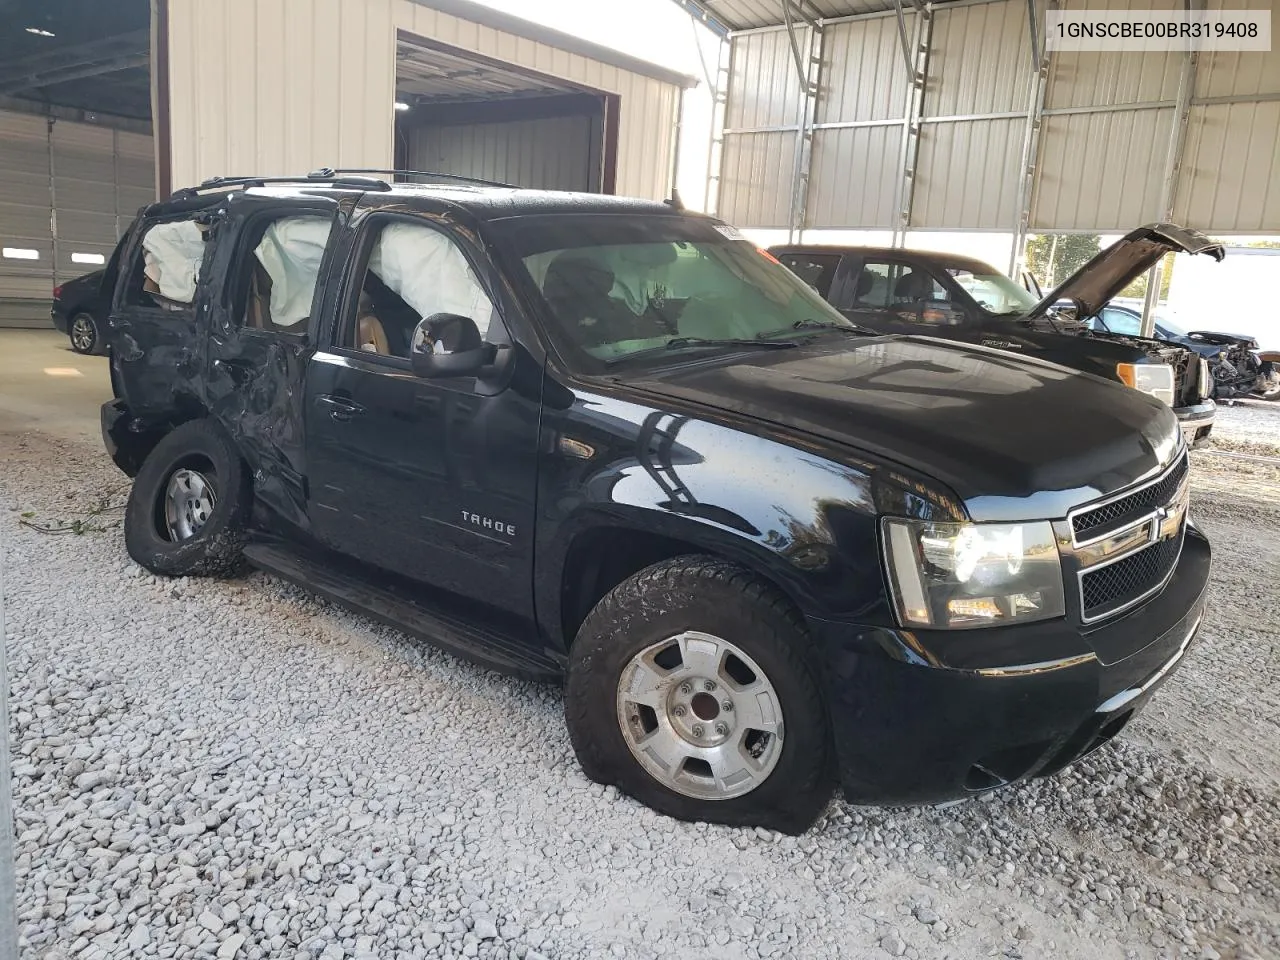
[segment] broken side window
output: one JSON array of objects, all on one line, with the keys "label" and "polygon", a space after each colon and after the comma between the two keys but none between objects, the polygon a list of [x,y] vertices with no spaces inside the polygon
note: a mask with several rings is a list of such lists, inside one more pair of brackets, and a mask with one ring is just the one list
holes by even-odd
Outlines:
[{"label": "broken side window", "polygon": [[349,349],[407,359],[414,329],[421,320],[440,313],[453,313],[473,319],[482,337],[488,337],[495,309],[461,249],[444,232],[419,224],[393,220],[382,225],[370,254],[363,278],[355,317],[348,320],[341,344]]},{"label": "broken side window", "polygon": [[142,240],[140,257],[133,269],[124,299],[125,305],[153,307],[176,312],[191,311],[197,282],[209,246],[204,226],[188,219],[154,224],[148,229]]},{"label": "broken side window", "polygon": [[331,232],[332,222],[328,217],[309,215],[280,217],[260,227],[261,236],[240,271],[242,282],[237,302],[244,305],[239,312],[244,327],[284,333],[306,333],[321,266]]}]

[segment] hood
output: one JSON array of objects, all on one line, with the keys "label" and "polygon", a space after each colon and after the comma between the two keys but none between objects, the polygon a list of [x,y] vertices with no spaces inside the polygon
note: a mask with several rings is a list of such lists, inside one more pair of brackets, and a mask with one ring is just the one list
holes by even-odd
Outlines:
[{"label": "hood", "polygon": [[1257,341],[1254,337],[1243,334],[1233,334],[1210,331],[1198,331],[1189,331],[1183,340],[1196,344],[1215,347],[1238,346],[1251,350],[1257,349],[1258,345]]},{"label": "hood", "polygon": [[974,520],[1024,520],[1062,517],[1073,506],[1115,491],[1159,470],[1176,455],[1180,443],[1177,420],[1167,406],[1132,389],[1055,365],[969,345],[923,337],[887,337],[853,341],[823,338],[798,348],[741,355],[730,360],[688,364],[628,376],[625,383],[641,391],[745,415],[776,426],[817,436],[843,449],[895,463],[935,479],[963,501]]},{"label": "hood", "polygon": [[1062,284],[1050,292],[1027,314],[1027,318],[1043,317],[1060,300],[1070,300],[1078,306],[1078,317],[1092,316],[1134,280],[1148,270],[1162,257],[1170,252],[1205,253],[1220,262],[1225,255],[1225,247],[1197,231],[1166,223],[1154,223],[1134,230],[1095,256]]}]

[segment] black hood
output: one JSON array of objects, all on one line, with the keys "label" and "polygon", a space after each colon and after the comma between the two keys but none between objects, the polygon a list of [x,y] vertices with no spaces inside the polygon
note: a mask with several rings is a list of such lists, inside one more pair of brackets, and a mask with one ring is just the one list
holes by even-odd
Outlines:
[{"label": "black hood", "polygon": [[626,377],[626,383],[640,390],[737,413],[823,438],[843,448],[900,464],[939,481],[962,500],[974,520],[1061,518],[1071,507],[1122,488],[1158,470],[1172,459],[1181,444],[1176,419],[1167,406],[1132,389],[1058,366],[979,347],[922,337],[886,337],[856,341],[824,338],[798,348],[747,354],[727,360],[689,364]]},{"label": "black hood", "polygon": [[1205,253],[1220,262],[1225,255],[1225,247],[1197,231],[1166,223],[1154,223],[1134,230],[1095,256],[1062,284],[1047,294],[1026,317],[1032,318],[1042,317],[1063,300],[1071,300],[1078,308],[1078,316],[1082,318],[1094,315],[1134,280],[1148,270],[1162,257],[1171,252]]}]

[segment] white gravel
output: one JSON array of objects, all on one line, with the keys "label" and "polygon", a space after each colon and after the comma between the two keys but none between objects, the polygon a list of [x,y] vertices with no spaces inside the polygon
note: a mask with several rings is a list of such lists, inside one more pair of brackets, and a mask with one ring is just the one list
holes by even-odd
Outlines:
[{"label": "white gravel", "polygon": [[97,447],[0,433],[0,540],[5,562],[15,756],[20,931],[24,958],[409,958],[906,957],[916,960],[1000,958],[1270,960],[1280,955],[1280,685],[1277,583],[1280,561],[1280,472],[1262,467],[1240,484],[1236,461],[1196,456],[1196,510],[1216,543],[1215,591],[1202,641],[1150,709],[1118,742],[1061,775],[944,810],[854,809],[839,803],[803,838],[672,822],[585,780],[570,753],[557,688],[515,682],[465,664],[258,574],[236,582],[158,581],[127,560],[118,530],[48,536],[18,524],[22,513],[101,526],[118,513],[89,514],[95,501],[126,486]]}]

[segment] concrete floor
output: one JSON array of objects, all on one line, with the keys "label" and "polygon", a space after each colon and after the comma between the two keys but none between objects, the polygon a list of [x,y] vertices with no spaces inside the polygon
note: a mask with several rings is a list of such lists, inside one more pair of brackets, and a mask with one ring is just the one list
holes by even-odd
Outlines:
[{"label": "concrete floor", "polygon": [[106,357],[80,355],[71,350],[66,336],[54,330],[0,329],[0,434],[33,429],[57,438],[71,440],[91,440],[99,437],[99,409],[112,395]]}]

